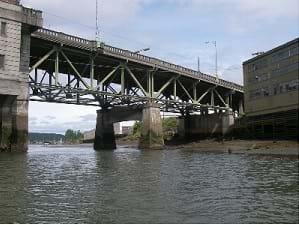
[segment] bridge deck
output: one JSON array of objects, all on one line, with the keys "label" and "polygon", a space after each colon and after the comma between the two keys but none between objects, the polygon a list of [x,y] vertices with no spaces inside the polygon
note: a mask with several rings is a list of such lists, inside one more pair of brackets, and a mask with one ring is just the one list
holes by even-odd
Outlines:
[{"label": "bridge deck", "polygon": [[114,57],[120,59],[127,60],[150,67],[154,69],[159,69],[177,74],[206,82],[215,85],[219,86],[239,92],[243,93],[243,86],[238,84],[221,79],[216,80],[216,77],[186,68],[182,66],[174,64],[158,59],[140,54],[137,54],[131,51],[118,48],[101,43],[100,43],[99,47],[97,42],[66,34],[61,32],[57,32],[52,30],[46,29],[40,29],[32,34],[32,37],[56,43],[61,45],[62,44],[66,46],[72,47],[92,52],[100,51],[104,55]]}]

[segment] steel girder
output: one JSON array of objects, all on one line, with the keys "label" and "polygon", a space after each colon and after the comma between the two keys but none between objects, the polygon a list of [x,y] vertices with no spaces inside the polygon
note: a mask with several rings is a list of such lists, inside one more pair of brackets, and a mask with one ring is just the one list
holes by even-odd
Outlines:
[{"label": "steel girder", "polygon": [[[114,59],[113,64],[106,64],[105,57],[100,51],[90,52],[83,50],[73,49],[60,45],[54,45],[42,54],[32,54],[29,78],[30,96],[30,100],[35,101],[51,102],[71,104],[88,105],[104,107],[112,107],[118,105],[130,105],[143,104],[149,101],[161,104],[161,110],[169,112],[181,113],[211,109],[226,110],[233,107],[232,100],[234,92],[230,90],[226,91],[220,90],[217,85],[210,86],[202,83],[200,79],[192,80],[177,74],[155,68],[151,68],[139,67],[125,60],[120,60]],[[83,54],[85,59],[89,61],[76,60],[75,54],[80,58]]]}]

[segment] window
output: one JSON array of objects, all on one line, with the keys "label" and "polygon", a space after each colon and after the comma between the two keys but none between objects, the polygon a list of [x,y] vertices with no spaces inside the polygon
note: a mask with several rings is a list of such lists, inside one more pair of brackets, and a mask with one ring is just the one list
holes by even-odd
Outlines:
[{"label": "window", "polygon": [[299,50],[298,46],[295,46],[291,48],[290,51],[290,56],[297,55],[299,54]]},{"label": "window", "polygon": [[275,84],[273,87],[273,91],[274,95],[278,94],[287,93],[285,92],[295,91],[299,89],[299,80],[292,80],[290,81],[278,84]]},{"label": "window", "polygon": [[6,30],[7,24],[6,22],[1,22],[1,36],[6,36],[6,32],[7,34]]},{"label": "window", "polygon": [[0,69],[4,69],[4,55],[0,55]]},{"label": "window", "polygon": [[282,67],[278,69],[272,70],[272,75],[275,76],[286,75],[284,74],[292,72],[294,71],[298,71],[299,69],[299,64],[297,61],[296,63],[290,64]]},{"label": "window", "polygon": [[267,67],[268,67],[268,63],[267,59],[262,59],[260,60],[255,62],[255,63],[248,65],[248,73],[250,73],[258,70],[263,69]]}]

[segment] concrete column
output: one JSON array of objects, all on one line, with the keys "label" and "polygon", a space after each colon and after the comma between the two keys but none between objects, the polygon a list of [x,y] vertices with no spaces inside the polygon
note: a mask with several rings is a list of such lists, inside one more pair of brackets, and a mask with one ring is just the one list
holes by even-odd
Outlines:
[{"label": "concrete column", "polygon": [[11,147],[12,123],[12,104],[13,100],[12,96],[8,96],[2,95],[0,97],[0,151],[10,151]]},{"label": "concrete column", "polygon": [[19,152],[23,152],[27,151],[28,147],[28,112],[27,114],[28,106],[28,101],[23,102],[17,100],[17,96],[1,95],[0,98],[0,151]]},{"label": "concrete column", "polygon": [[15,103],[15,107],[13,107],[13,113],[12,111],[13,119],[13,133],[11,141],[12,147],[12,151],[22,152],[26,152],[28,149],[28,99],[22,99],[18,97]]},{"label": "concrete column", "polygon": [[234,117],[233,112],[231,108],[227,109],[222,115],[222,134],[225,135],[229,133],[231,128],[234,124]]},{"label": "concrete column", "polygon": [[112,150],[116,149],[116,144],[114,132],[113,123],[110,118],[110,114],[109,110],[98,110],[97,113],[97,121],[95,134],[94,145],[94,149],[97,150]]},{"label": "concrete column", "polygon": [[142,149],[163,149],[164,145],[163,133],[162,124],[159,105],[154,103],[149,103],[144,106],[142,113],[142,121],[141,136],[139,142],[139,148]]}]

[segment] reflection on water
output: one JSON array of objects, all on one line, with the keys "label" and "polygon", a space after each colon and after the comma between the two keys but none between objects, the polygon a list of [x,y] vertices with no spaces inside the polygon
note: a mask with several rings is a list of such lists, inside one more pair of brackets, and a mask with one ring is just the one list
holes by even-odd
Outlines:
[{"label": "reflection on water", "polygon": [[282,157],[215,154],[188,152],[176,150],[168,151],[141,151],[134,149],[121,148],[115,151],[96,152],[87,147],[57,148],[30,146],[29,154],[0,154],[0,223],[298,223],[298,194],[299,190],[298,179],[298,159]]}]

